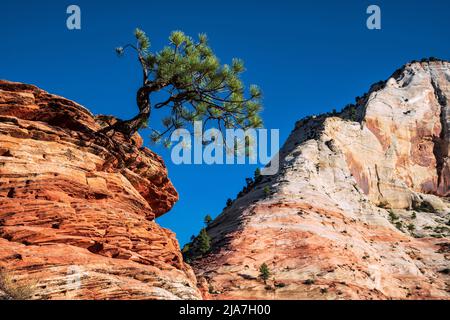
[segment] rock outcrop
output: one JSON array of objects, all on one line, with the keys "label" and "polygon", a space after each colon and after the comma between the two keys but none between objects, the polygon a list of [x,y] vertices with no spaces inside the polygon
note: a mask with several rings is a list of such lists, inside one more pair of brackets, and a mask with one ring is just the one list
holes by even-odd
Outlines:
[{"label": "rock outcrop", "polygon": [[69,100],[50,94],[30,85],[0,81],[0,285],[6,286],[15,293],[26,294],[35,299],[197,299],[201,298],[192,269],[183,262],[178,243],[173,233],[157,225],[154,219],[170,210],[179,197],[167,175],[167,171],[161,158],[141,145],[143,141],[136,135],[129,144],[119,133],[110,138],[96,132],[114,119],[106,117],[94,117],[88,110]]},{"label": "rock outcrop", "polygon": [[[262,178],[248,193],[234,201],[208,228],[208,233],[212,238],[213,252],[193,262],[197,274],[209,283],[209,296],[213,299],[249,298],[256,299],[450,299],[450,206],[447,197],[449,193],[450,62],[432,60],[411,63],[396,72],[387,80],[374,85],[368,93],[339,113],[310,117],[298,122],[280,152],[281,169],[277,175]],[[261,263],[268,264],[271,275],[266,284],[258,278]]]}]

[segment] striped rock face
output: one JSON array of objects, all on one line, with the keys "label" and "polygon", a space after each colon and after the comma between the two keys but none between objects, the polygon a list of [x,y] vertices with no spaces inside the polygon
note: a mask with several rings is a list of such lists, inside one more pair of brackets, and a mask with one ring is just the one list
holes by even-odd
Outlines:
[{"label": "striped rock face", "polygon": [[201,298],[193,271],[183,262],[178,243],[173,233],[157,225],[153,219],[169,211],[178,198],[178,194],[168,178],[167,171],[161,158],[146,148],[141,148],[142,140],[137,135],[128,143],[119,133],[110,138],[95,133],[109,121],[115,121],[110,117],[95,117],[82,106],[29,85],[0,81],[0,295],[25,295],[37,299],[197,299]]},{"label": "striped rock face", "polygon": [[[442,61],[410,63],[394,73],[390,79],[372,86],[369,92],[340,113],[312,117],[299,121],[280,152],[281,170],[277,175],[261,179],[249,192],[235,200],[206,230],[212,238],[213,252],[193,262],[197,275],[209,283],[209,297],[213,299],[390,299],[450,299],[450,206],[447,198],[449,191],[449,149],[450,63]],[[259,267],[265,262],[272,274],[266,282],[259,279]]]}]

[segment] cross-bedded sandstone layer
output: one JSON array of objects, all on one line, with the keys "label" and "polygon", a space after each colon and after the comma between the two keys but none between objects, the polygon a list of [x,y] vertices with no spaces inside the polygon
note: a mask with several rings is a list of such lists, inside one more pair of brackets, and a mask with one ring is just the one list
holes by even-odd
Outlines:
[{"label": "cross-bedded sandstone layer", "polygon": [[179,197],[169,179],[162,158],[142,146],[142,140],[136,134],[130,144],[119,133],[110,138],[97,133],[106,123],[115,120],[108,117],[95,117],[86,109],[74,102],[48,93],[30,85],[0,81],[0,271],[16,288],[29,287],[34,299],[199,299],[200,295],[196,287],[196,279],[190,267],[183,262],[178,243],[173,233],[157,225],[154,219],[170,210]]},{"label": "cross-bedded sandstone layer", "polygon": [[[444,61],[412,62],[396,72],[386,81],[374,85],[368,93],[339,113],[310,117],[299,122],[280,151],[281,170],[277,175],[263,178],[250,192],[239,198],[210,225],[208,232],[212,238],[213,252],[194,262],[196,273],[207,280],[210,286],[206,295],[213,299],[251,298],[260,299],[450,299],[450,208],[448,200],[449,187],[450,63]],[[259,278],[259,266],[265,262],[272,272],[266,286]]]}]

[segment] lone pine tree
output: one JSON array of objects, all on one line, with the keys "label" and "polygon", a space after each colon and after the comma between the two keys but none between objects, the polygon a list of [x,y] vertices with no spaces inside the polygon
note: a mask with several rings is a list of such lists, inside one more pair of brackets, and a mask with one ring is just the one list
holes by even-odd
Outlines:
[{"label": "lone pine tree", "polygon": [[206,226],[209,226],[212,221],[214,220],[212,218],[209,214],[204,217],[204,222]]},{"label": "lone pine tree", "polygon": [[211,239],[207,232],[205,228],[203,228],[200,233],[198,237],[198,240],[199,250],[202,255],[207,253],[210,251],[211,247]]},{"label": "lone pine tree", "polygon": [[[161,141],[163,137],[180,128],[191,128],[194,121],[203,121],[203,125],[210,121],[216,122],[218,130],[230,128],[257,128],[262,126],[262,121],[259,115],[261,108],[261,92],[257,86],[251,85],[247,91],[240,78],[244,70],[244,65],[241,59],[233,59],[231,65],[222,65],[208,44],[206,35],[200,34],[196,41],[179,30],[172,32],[169,38],[170,43],[160,51],[155,53],[150,51],[150,40],[142,30],[136,28],[135,32],[136,44],[130,44],[116,49],[117,55],[123,55],[127,49],[136,53],[142,72],[142,85],[137,91],[136,100],[139,112],[136,116],[129,120],[121,120],[112,125],[102,129],[103,133],[118,131],[130,137],[141,128],[147,127],[152,110],[167,109],[169,115],[162,119],[163,130],[157,131],[152,124],[152,140],[156,142]],[[169,143],[169,139],[165,139],[165,143]]]},{"label": "lone pine tree", "polygon": [[259,269],[260,273],[260,278],[264,281],[265,285],[266,283],[269,278],[271,274],[269,269],[266,263],[263,263],[260,267]]}]

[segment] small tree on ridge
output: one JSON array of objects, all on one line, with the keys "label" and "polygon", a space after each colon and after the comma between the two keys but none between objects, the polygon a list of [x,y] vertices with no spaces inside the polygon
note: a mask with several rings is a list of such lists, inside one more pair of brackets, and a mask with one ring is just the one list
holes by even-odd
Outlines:
[{"label": "small tree on ridge", "polygon": [[200,232],[199,237],[198,235],[199,251],[200,251],[202,255],[208,253],[211,249],[211,239],[207,232],[205,228],[203,228]]},{"label": "small tree on ridge", "polygon": [[231,65],[222,65],[209,46],[206,35],[200,33],[197,42],[180,31],[173,31],[169,38],[170,44],[157,53],[150,52],[150,40],[142,30],[136,29],[135,34],[136,44],[128,44],[123,47],[117,48],[116,52],[121,56],[127,50],[135,51],[142,70],[142,81],[141,86],[137,91],[136,99],[139,112],[136,116],[128,120],[121,120],[103,129],[102,132],[118,131],[130,137],[141,128],[147,127],[152,110],[167,109],[169,115],[162,120],[163,131],[157,131],[152,124],[152,140],[156,142],[160,141],[164,135],[169,134],[177,129],[187,127],[197,120],[202,120],[204,127],[208,121],[216,122],[218,129],[223,130],[227,128],[240,128],[244,129],[262,127],[262,121],[259,115],[261,108],[261,93],[258,87],[253,85],[249,88],[247,98],[245,89],[240,77],[245,68],[241,59],[233,59]]},{"label": "small tree on ridge", "polygon": [[266,263],[263,263],[260,267],[259,269],[260,275],[259,274],[260,278],[264,281],[265,285],[268,279],[269,279],[271,274],[269,269]]},{"label": "small tree on ridge", "polygon": [[209,226],[212,221],[214,220],[212,218],[209,214],[204,217],[204,222],[206,226]]}]

